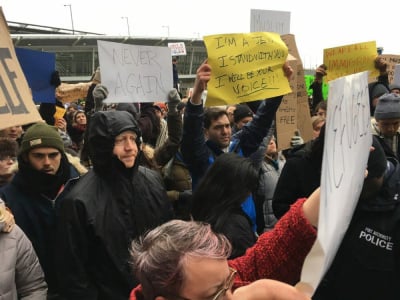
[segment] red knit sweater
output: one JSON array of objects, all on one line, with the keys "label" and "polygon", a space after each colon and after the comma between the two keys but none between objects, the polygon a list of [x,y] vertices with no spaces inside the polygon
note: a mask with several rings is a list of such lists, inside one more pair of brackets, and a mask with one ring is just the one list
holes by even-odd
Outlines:
[{"label": "red knit sweater", "polygon": [[[261,235],[258,239],[255,245],[248,249],[243,256],[228,261],[229,266],[237,270],[238,274],[235,279],[234,289],[248,284],[254,281],[265,278],[282,281],[293,285],[299,281],[303,263],[315,240],[316,236],[316,230],[305,217],[302,208],[305,199],[300,199],[292,205],[290,209],[277,223],[274,229]],[[144,300],[141,287],[139,284],[131,293],[130,300]]]}]

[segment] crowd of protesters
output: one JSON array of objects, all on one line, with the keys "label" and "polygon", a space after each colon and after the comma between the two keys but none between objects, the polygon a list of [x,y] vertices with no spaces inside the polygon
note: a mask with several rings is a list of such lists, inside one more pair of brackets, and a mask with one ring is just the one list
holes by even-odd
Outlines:
[{"label": "crowd of protesters", "polygon": [[[292,299],[312,299],[303,289],[294,286],[299,282],[303,263],[316,238],[319,212],[320,184],[327,104],[319,98],[321,83],[327,71],[323,64],[318,68],[312,120],[313,138],[305,142],[297,132],[292,139],[291,148],[282,153],[273,118],[284,96],[222,107],[204,107],[202,95],[212,75],[211,68],[206,60],[198,68],[191,98],[183,100],[176,83],[169,93],[167,102],[104,104],[109,92],[98,77],[88,90],[88,106],[80,107],[73,102],[66,107],[61,103],[41,106],[42,122],[0,130],[0,256],[7,260],[6,267],[0,264],[0,285],[0,299],[98,300],[231,299],[245,300]],[[362,279],[367,275],[385,288],[385,299],[394,299],[399,285],[399,212],[393,189],[400,172],[397,161],[399,156],[400,99],[386,84],[384,63],[378,59],[375,64],[381,72],[378,82],[371,86],[371,129],[376,137],[368,163],[368,176],[365,181],[358,211],[333,265],[319,287],[313,299],[361,299],[368,299],[377,293],[373,288],[369,295],[360,291]],[[357,250],[366,252],[359,265],[352,261],[351,247],[359,226],[379,226],[381,218],[376,214],[381,213],[392,222],[381,233],[389,237],[394,249],[388,254],[375,251],[356,243]],[[384,266],[368,262],[368,252],[384,257]],[[289,80],[294,70],[286,63],[281,67]],[[66,109],[63,117],[53,118],[57,106]],[[352,293],[344,288],[343,278],[355,285]],[[345,263],[352,266],[352,277],[344,275],[349,268]],[[374,218],[365,218],[372,210]],[[374,201],[379,198],[378,209]]]}]

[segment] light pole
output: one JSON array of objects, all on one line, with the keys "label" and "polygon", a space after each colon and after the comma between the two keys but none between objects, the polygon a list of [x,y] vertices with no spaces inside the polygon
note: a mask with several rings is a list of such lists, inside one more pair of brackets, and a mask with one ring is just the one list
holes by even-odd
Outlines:
[{"label": "light pole", "polygon": [[66,7],[68,6],[70,11],[70,15],[72,27],[72,34],[74,35],[75,33],[73,19],[72,9],[72,5],[71,4],[67,4],[63,6]]},{"label": "light pole", "polygon": [[170,35],[170,29],[169,25],[164,25],[166,26],[162,26],[162,28],[166,28],[167,30],[167,37],[171,36]]},{"label": "light pole", "polygon": [[127,17],[121,17],[122,19],[126,19],[128,34],[129,37],[130,35],[130,31],[129,22],[129,18]]}]

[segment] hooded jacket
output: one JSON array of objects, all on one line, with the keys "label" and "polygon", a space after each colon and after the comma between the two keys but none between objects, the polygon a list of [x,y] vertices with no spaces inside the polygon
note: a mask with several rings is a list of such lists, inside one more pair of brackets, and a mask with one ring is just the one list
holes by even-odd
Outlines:
[{"label": "hooded jacket", "polygon": [[90,157],[92,161],[93,168],[77,182],[66,196],[59,208],[59,218],[58,269],[63,299],[127,299],[130,291],[138,282],[130,271],[129,260],[129,250],[130,242],[147,231],[171,219],[172,211],[168,198],[159,173],[139,166],[139,154],[132,168],[126,168],[113,153],[115,137],[125,131],[131,130],[137,133],[136,144],[140,147],[140,131],[133,116],[127,112],[119,111],[101,111],[93,114],[91,118],[88,138]]}]

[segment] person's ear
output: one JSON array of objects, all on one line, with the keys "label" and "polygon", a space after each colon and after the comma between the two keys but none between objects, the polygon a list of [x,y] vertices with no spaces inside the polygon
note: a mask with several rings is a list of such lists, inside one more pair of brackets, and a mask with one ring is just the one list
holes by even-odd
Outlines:
[{"label": "person's ear", "polygon": [[203,132],[206,139],[210,138],[209,137],[208,133],[208,129],[204,128],[203,127]]}]

